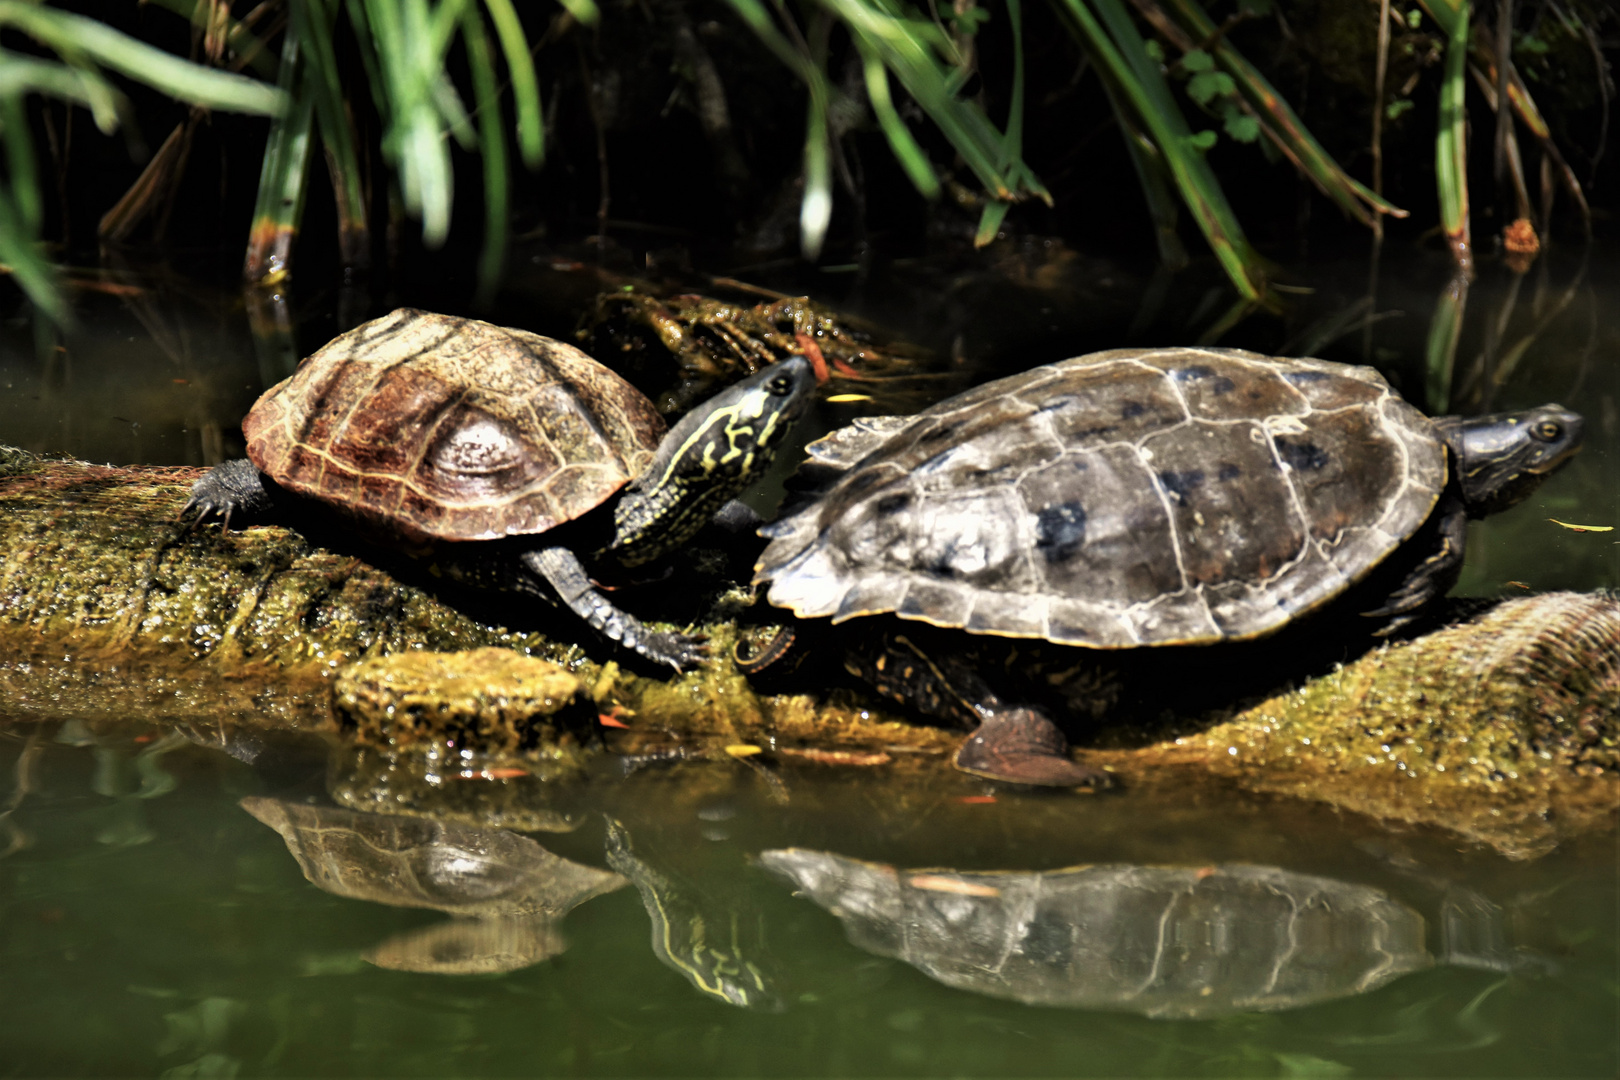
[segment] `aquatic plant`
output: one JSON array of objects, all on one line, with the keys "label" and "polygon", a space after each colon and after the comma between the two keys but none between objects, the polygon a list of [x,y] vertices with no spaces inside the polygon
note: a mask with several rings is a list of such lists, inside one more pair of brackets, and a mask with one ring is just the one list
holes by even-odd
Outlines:
[{"label": "aquatic plant", "polygon": [[109,76],[114,73],[145,84],[197,107],[273,116],[285,105],[282,93],[258,80],[188,62],[119,32],[94,19],[23,0],[0,0],[0,27],[24,35],[55,60],[0,48],[0,134],[4,140],[5,174],[0,179],[0,260],[32,302],[58,324],[67,318],[67,310],[55,283],[55,270],[39,248],[43,203],[33,133],[28,122],[26,99],[33,94],[86,107],[100,130],[111,134],[130,116],[131,105]]},{"label": "aquatic plant", "polygon": [[[38,246],[41,197],[23,99],[32,93],[88,106],[104,129],[116,121],[118,93],[97,65],[141,79],[200,106],[165,141],[130,192],[101,222],[100,238],[118,240],[173,198],[193,132],[207,107],[273,112],[244,263],[247,280],[274,286],[288,273],[317,145],[323,152],[336,202],[340,261],[350,271],[368,266],[376,204],[368,161],[374,147],[386,165],[388,220],[416,219],[429,249],[447,240],[454,201],[455,147],[479,160],[484,212],[478,295],[489,301],[502,273],[513,184],[508,155],[539,169],[548,140],[537,66],[566,37],[578,47],[579,80],[592,83],[582,39],[636,18],[628,5],[600,10],[594,0],[559,0],[560,7],[517,5],[511,0],[266,0],[237,18],[232,0],[152,0],[191,22],[201,47],[190,64],[87,19],[34,2],[5,0],[0,23],[28,33],[58,61],[6,53],[0,90],[10,173],[0,217],[0,251],[27,293],[51,313],[63,312]],[[1565,189],[1585,216],[1585,195],[1516,63],[1566,38],[1589,44],[1605,107],[1612,88],[1593,26],[1602,14],[1540,0],[1532,30],[1518,30],[1516,0],[1497,0],[1495,27],[1474,16],[1469,0],[1384,0],[1357,32],[1377,38],[1369,185],[1348,174],[1233,38],[1244,26],[1283,25],[1272,0],[1240,0],[1219,20],[1198,0],[1052,0],[1049,9],[1072,38],[1071,82],[1095,72],[1137,172],[1163,262],[1173,270],[1187,263],[1177,221],[1184,207],[1240,297],[1219,328],[1259,305],[1275,305],[1267,264],[1250,243],[1207,152],[1219,141],[1253,145],[1290,164],[1347,215],[1382,236],[1382,218],[1405,214],[1382,195],[1384,129],[1413,107],[1420,78],[1438,80],[1434,162],[1440,221],[1464,279],[1472,272],[1466,106],[1470,79],[1496,119],[1495,158],[1499,186],[1512,185],[1528,252],[1546,226],[1554,187]],[[992,241],[1015,203],[1055,198],[1025,159],[1025,100],[1063,74],[1045,41],[1042,67],[1032,75],[1024,0],[724,0],[736,22],[716,33],[755,37],[803,86],[805,103],[798,224],[801,250],[814,259],[825,244],[835,202],[834,177],[856,192],[843,140],[865,124],[880,132],[906,178],[927,199],[947,191],[979,212],[977,243]],[[736,99],[748,84],[708,62],[707,72],[678,74],[697,98]],[[601,225],[608,221],[607,157],[597,92],[588,84],[582,96],[598,141]],[[1531,207],[1519,142],[1522,132],[1542,151],[1542,206]],[[1397,45],[1405,82],[1393,91],[1386,85]],[[72,49],[63,45],[68,27],[97,27]],[[987,58],[978,38],[993,25],[998,55]],[[669,32],[643,11],[644,32]],[[164,63],[129,60],[137,46]],[[956,177],[971,176],[980,191],[969,192]]]}]

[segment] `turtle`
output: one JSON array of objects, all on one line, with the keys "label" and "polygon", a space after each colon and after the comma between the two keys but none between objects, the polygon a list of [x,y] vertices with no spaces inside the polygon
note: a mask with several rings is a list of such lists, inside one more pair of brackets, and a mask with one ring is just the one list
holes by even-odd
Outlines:
[{"label": "turtle", "polygon": [[[1329,604],[1377,569],[1389,588],[1364,611],[1392,634],[1451,588],[1461,568],[1467,519],[1503,510],[1523,499],[1580,448],[1582,417],[1557,405],[1473,418],[1430,418],[1402,399],[1376,370],[1315,359],[1276,358],[1237,349],[1171,347],[1104,351],[1046,365],[981,385],[914,416],[862,419],[812,444],[800,483],[812,491],[760,532],[769,539],[754,573],[772,605],[835,622],[884,613],[972,634],[1034,639],[1080,651],[1209,645],[1268,636]],[[1107,785],[1106,775],[1072,761],[1058,725],[1037,708],[1004,703],[966,664],[930,660],[902,635],[890,634],[884,647],[846,664],[884,691],[938,715],[969,717],[979,725],[954,757],[957,768],[996,780],[1051,786]]]},{"label": "turtle", "polygon": [[[769,366],[701,404],[668,431],[652,403],[624,379],[574,347],[527,331],[403,307],[348,331],[303,361],[294,375],[265,391],[243,421],[248,459],[227,461],[198,480],[182,513],[201,520],[267,512],[286,492],[321,503],[385,541],[475,584],[493,584],[560,600],[602,635],[678,672],[700,662],[702,642],[686,635],[653,632],[594,587],[575,547],[592,559],[633,568],[676,549],[718,514],[748,516],[732,498],[761,473],[813,397],[816,374],[802,355]],[[558,528],[584,516],[593,528]],[[585,546],[593,531],[602,542]]]}]

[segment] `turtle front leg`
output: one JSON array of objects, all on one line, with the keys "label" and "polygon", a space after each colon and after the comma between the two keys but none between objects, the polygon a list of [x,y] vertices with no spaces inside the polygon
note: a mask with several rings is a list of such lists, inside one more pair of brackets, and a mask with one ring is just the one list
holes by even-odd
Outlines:
[{"label": "turtle front leg", "polygon": [[558,597],[574,612],[602,635],[657,663],[671,666],[678,673],[701,664],[706,651],[700,638],[689,635],[652,631],[634,617],[618,608],[593,586],[577,556],[568,547],[552,546],[523,553],[521,560],[527,568],[550,584]]},{"label": "turtle front leg", "polygon": [[223,529],[228,531],[233,515],[253,515],[268,509],[272,504],[272,498],[257,467],[248,459],[234,459],[216,466],[194,483],[190,497],[177,518],[184,519],[194,511],[199,511],[190,524],[199,524],[217,515],[221,520]]},{"label": "turtle front leg", "polygon": [[1413,568],[1381,607],[1361,613],[1370,618],[1390,617],[1386,624],[1374,632],[1376,636],[1388,636],[1416,619],[1424,607],[1445,595],[1456,584],[1464,561],[1468,515],[1463,501],[1452,499],[1436,511],[1434,534],[1430,554]]}]

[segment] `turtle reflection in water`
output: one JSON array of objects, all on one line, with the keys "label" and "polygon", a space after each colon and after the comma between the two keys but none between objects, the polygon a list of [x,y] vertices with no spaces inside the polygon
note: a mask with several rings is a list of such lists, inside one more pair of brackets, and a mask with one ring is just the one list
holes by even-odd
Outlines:
[{"label": "turtle reflection in water", "polygon": [[[1266,637],[1346,596],[1367,630],[1394,631],[1452,588],[1462,567],[1467,521],[1506,509],[1524,498],[1580,449],[1583,419],[1557,405],[1475,418],[1429,418],[1402,400],[1375,370],[1310,359],[1273,358],[1230,348],[1122,349],[1070,359],[985,384],[910,417],[871,418],[813,443],[803,479],[820,491],[761,531],[772,539],[755,568],[771,603],[809,619],[889,615],[974,634],[1045,642],[1072,655],[1053,670],[1086,668],[1086,652],[1214,645]],[[850,652],[848,665],[883,692],[928,712],[978,726],[954,758],[959,769],[1000,780],[1060,787],[1107,782],[1106,775],[1070,760],[1063,731],[1031,702],[1005,701],[973,671],[950,671],[892,632]],[[1163,671],[1183,671],[1186,658],[1164,657]]]},{"label": "turtle reflection in water", "polygon": [[1433,966],[1421,914],[1374,888],[1265,866],[1231,865],[1204,868],[1095,865],[1038,873],[963,873],[947,870],[903,870],[810,849],[763,851],[757,862],[842,919],[851,942],[875,954],[901,959],[948,986],[1032,1004],[1135,1011],[1152,1017],[1201,1018],[1238,1012],[1292,1008],[1370,991],[1404,974]]},{"label": "turtle reflection in water", "polygon": [[635,883],[652,924],[652,947],[659,960],[686,978],[696,989],[734,1006],[780,1012],[785,1006],[773,987],[774,979],[761,967],[763,928],[758,914],[736,898],[719,903],[690,881],[676,879],[674,870],[666,864],[656,868],[633,850],[629,834],[622,824],[609,818],[606,847],[608,865]]},{"label": "turtle reflection in water", "polygon": [[534,841],[503,829],[470,827],[413,816],[377,814],[251,796],[240,801],[246,811],[281,834],[309,882],[332,894],[395,906],[434,908],[460,918],[393,937],[363,954],[367,960],[381,967],[446,974],[488,973],[515,970],[538,963],[565,950],[567,942],[556,925],[566,913],[587,900],[628,884],[620,875],[578,864],[554,855]]}]

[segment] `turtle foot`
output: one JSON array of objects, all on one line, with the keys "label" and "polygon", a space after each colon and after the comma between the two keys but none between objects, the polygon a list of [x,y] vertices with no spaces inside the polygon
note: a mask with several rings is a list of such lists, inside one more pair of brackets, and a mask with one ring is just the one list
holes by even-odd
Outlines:
[{"label": "turtle foot", "polygon": [[1050,719],[1033,709],[1021,707],[1000,709],[987,717],[957,752],[953,762],[958,769],[994,780],[1037,786],[1106,788],[1113,784],[1112,777],[1107,773],[1075,762],[1069,758],[1067,741]]},{"label": "turtle foot", "polygon": [[657,663],[670,666],[678,674],[697,668],[707,660],[709,651],[704,636],[670,632],[651,632],[641,639],[633,642],[627,638],[624,643],[643,656]]},{"label": "turtle foot", "polygon": [[246,459],[233,459],[216,466],[194,483],[189,499],[176,517],[189,529],[213,517],[220,518],[224,531],[229,531],[232,515],[250,516],[267,509],[272,503],[258,468]]}]

